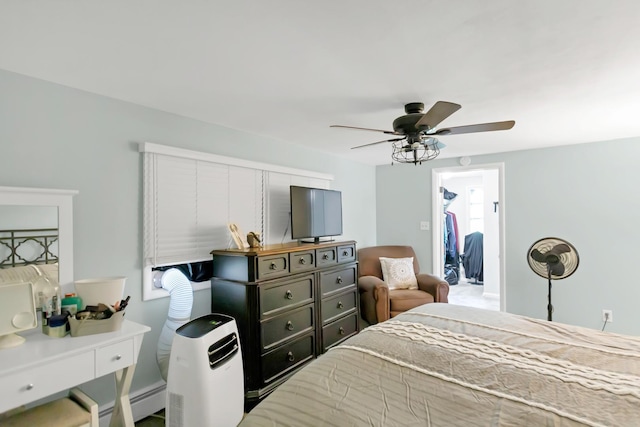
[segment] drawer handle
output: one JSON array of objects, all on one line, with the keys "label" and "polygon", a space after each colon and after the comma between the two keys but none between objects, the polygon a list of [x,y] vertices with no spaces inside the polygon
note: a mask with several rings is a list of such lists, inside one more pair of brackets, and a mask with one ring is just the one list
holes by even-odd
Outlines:
[{"label": "drawer handle", "polygon": [[287,330],[292,331],[294,330],[294,327],[291,321],[287,321],[286,328]]},{"label": "drawer handle", "polygon": [[349,252],[345,250],[345,251],[342,252],[343,256],[348,256],[349,254]]},{"label": "drawer handle", "polygon": [[299,263],[303,265],[306,264],[306,259],[304,258],[300,258],[299,261]]},{"label": "drawer handle", "polygon": [[122,359],[122,356],[119,354],[118,353],[115,357],[115,361],[116,360],[118,361]]},{"label": "drawer handle", "polygon": [[31,390],[36,386],[32,383],[31,383],[26,386],[26,390]]},{"label": "drawer handle", "polygon": [[344,335],[345,333],[345,331],[343,327],[340,327],[339,329],[339,333],[340,335]]},{"label": "drawer handle", "polygon": [[290,363],[291,362],[295,361],[295,357],[293,353],[291,351],[287,353],[287,359]]},{"label": "drawer handle", "polygon": [[340,300],[337,305],[338,310],[339,309],[342,309],[344,306],[342,302]]},{"label": "drawer handle", "polygon": [[293,295],[291,291],[289,290],[287,290],[286,293],[286,298],[290,300],[293,299]]},{"label": "drawer handle", "polygon": [[271,262],[270,267],[268,267],[272,270],[275,270],[277,267],[275,262]]},{"label": "drawer handle", "polygon": [[323,255],[322,259],[325,260],[329,259],[329,255],[327,253],[323,254]]},{"label": "drawer handle", "polygon": [[338,284],[342,284],[343,282],[343,278],[342,280],[341,276],[338,276],[336,281]]}]

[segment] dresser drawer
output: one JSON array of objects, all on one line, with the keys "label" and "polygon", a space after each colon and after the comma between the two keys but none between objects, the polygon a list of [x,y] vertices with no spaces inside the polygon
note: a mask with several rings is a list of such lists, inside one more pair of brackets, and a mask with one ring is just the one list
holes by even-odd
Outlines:
[{"label": "dresser drawer", "polygon": [[337,264],[337,247],[331,247],[329,248],[324,248],[316,250],[316,263],[317,267],[324,267],[333,265]]},{"label": "dresser drawer", "polygon": [[313,275],[309,275],[293,281],[289,281],[285,283],[278,281],[278,285],[271,285],[261,286],[259,290],[259,295],[261,318],[276,315],[279,311],[284,311],[293,306],[306,304],[312,302],[314,297],[313,288]]},{"label": "dresser drawer", "polygon": [[331,272],[324,272],[320,273],[320,286],[322,297],[350,286],[355,286],[356,274],[356,267],[354,266]]},{"label": "dresser drawer", "polygon": [[16,407],[50,395],[66,388],[71,388],[77,385],[95,379],[94,351],[87,352],[66,358],[63,362],[56,362],[54,372],[47,364],[30,369],[27,373],[21,371],[2,377],[2,393],[9,401],[2,402],[5,407]]},{"label": "dresser drawer", "polygon": [[96,378],[130,366],[135,363],[134,352],[134,343],[133,339],[132,339],[117,343],[100,348],[96,352]]},{"label": "dresser drawer", "polygon": [[297,273],[312,270],[315,268],[315,250],[299,252],[293,252],[289,254],[290,258],[290,273]]},{"label": "dresser drawer", "polygon": [[314,355],[314,346],[315,336],[310,334],[289,343],[269,353],[262,356],[262,377],[265,384],[270,382],[282,375],[313,359]]},{"label": "dresser drawer", "polygon": [[327,325],[322,328],[322,334],[323,352],[354,334],[357,332],[357,319],[358,313],[353,314],[341,319]]},{"label": "dresser drawer", "polygon": [[337,251],[338,263],[343,263],[357,260],[356,259],[356,251],[355,244],[348,245],[338,246]]},{"label": "dresser drawer", "polygon": [[262,349],[267,350],[287,340],[313,330],[314,326],[314,314],[313,305],[309,305],[301,308],[293,310],[263,322],[261,325]]},{"label": "dresser drawer", "polygon": [[321,303],[322,306],[321,311],[323,324],[328,323],[342,316],[351,311],[355,311],[357,306],[356,300],[357,296],[357,291],[354,289],[353,291],[323,300]]},{"label": "dresser drawer", "polygon": [[282,254],[281,255],[277,255],[262,257],[258,257],[257,261],[258,280],[262,280],[283,276],[289,273],[289,261],[288,254]]}]

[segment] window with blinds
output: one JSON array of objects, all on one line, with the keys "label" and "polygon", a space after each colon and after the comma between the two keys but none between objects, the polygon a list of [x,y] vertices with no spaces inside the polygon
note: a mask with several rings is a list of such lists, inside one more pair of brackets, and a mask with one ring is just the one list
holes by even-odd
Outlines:
[{"label": "window with blinds", "polygon": [[[298,185],[322,188],[329,188],[332,177],[328,175],[242,160],[142,142],[140,149],[144,156],[143,259],[143,300],[168,296],[164,290],[153,288],[151,270],[156,267],[210,260],[212,249],[235,247],[228,228],[229,223],[237,224],[244,239],[249,231],[259,232],[265,245],[290,241],[289,185]],[[194,285],[194,290],[208,288],[209,282]]]}]

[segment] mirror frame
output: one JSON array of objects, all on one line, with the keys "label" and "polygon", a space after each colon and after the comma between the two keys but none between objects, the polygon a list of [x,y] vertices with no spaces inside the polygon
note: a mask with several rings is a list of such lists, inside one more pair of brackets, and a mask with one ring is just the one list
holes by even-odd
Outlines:
[{"label": "mirror frame", "polygon": [[63,292],[73,286],[74,277],[73,254],[73,196],[78,194],[78,190],[45,189],[39,188],[17,187],[0,187],[0,205],[45,206],[55,206],[58,210],[58,247],[59,251],[58,256],[58,265],[59,282]]}]

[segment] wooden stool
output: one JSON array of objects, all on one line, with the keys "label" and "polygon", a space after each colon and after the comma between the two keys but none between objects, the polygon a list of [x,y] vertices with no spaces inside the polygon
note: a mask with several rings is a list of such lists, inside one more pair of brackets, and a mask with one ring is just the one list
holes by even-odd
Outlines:
[{"label": "wooden stool", "polygon": [[97,403],[79,389],[75,388],[70,390],[69,396],[28,409],[17,412],[14,414],[0,420],[0,424],[4,427],[32,427],[36,426],[65,427],[99,427],[99,416]]}]

